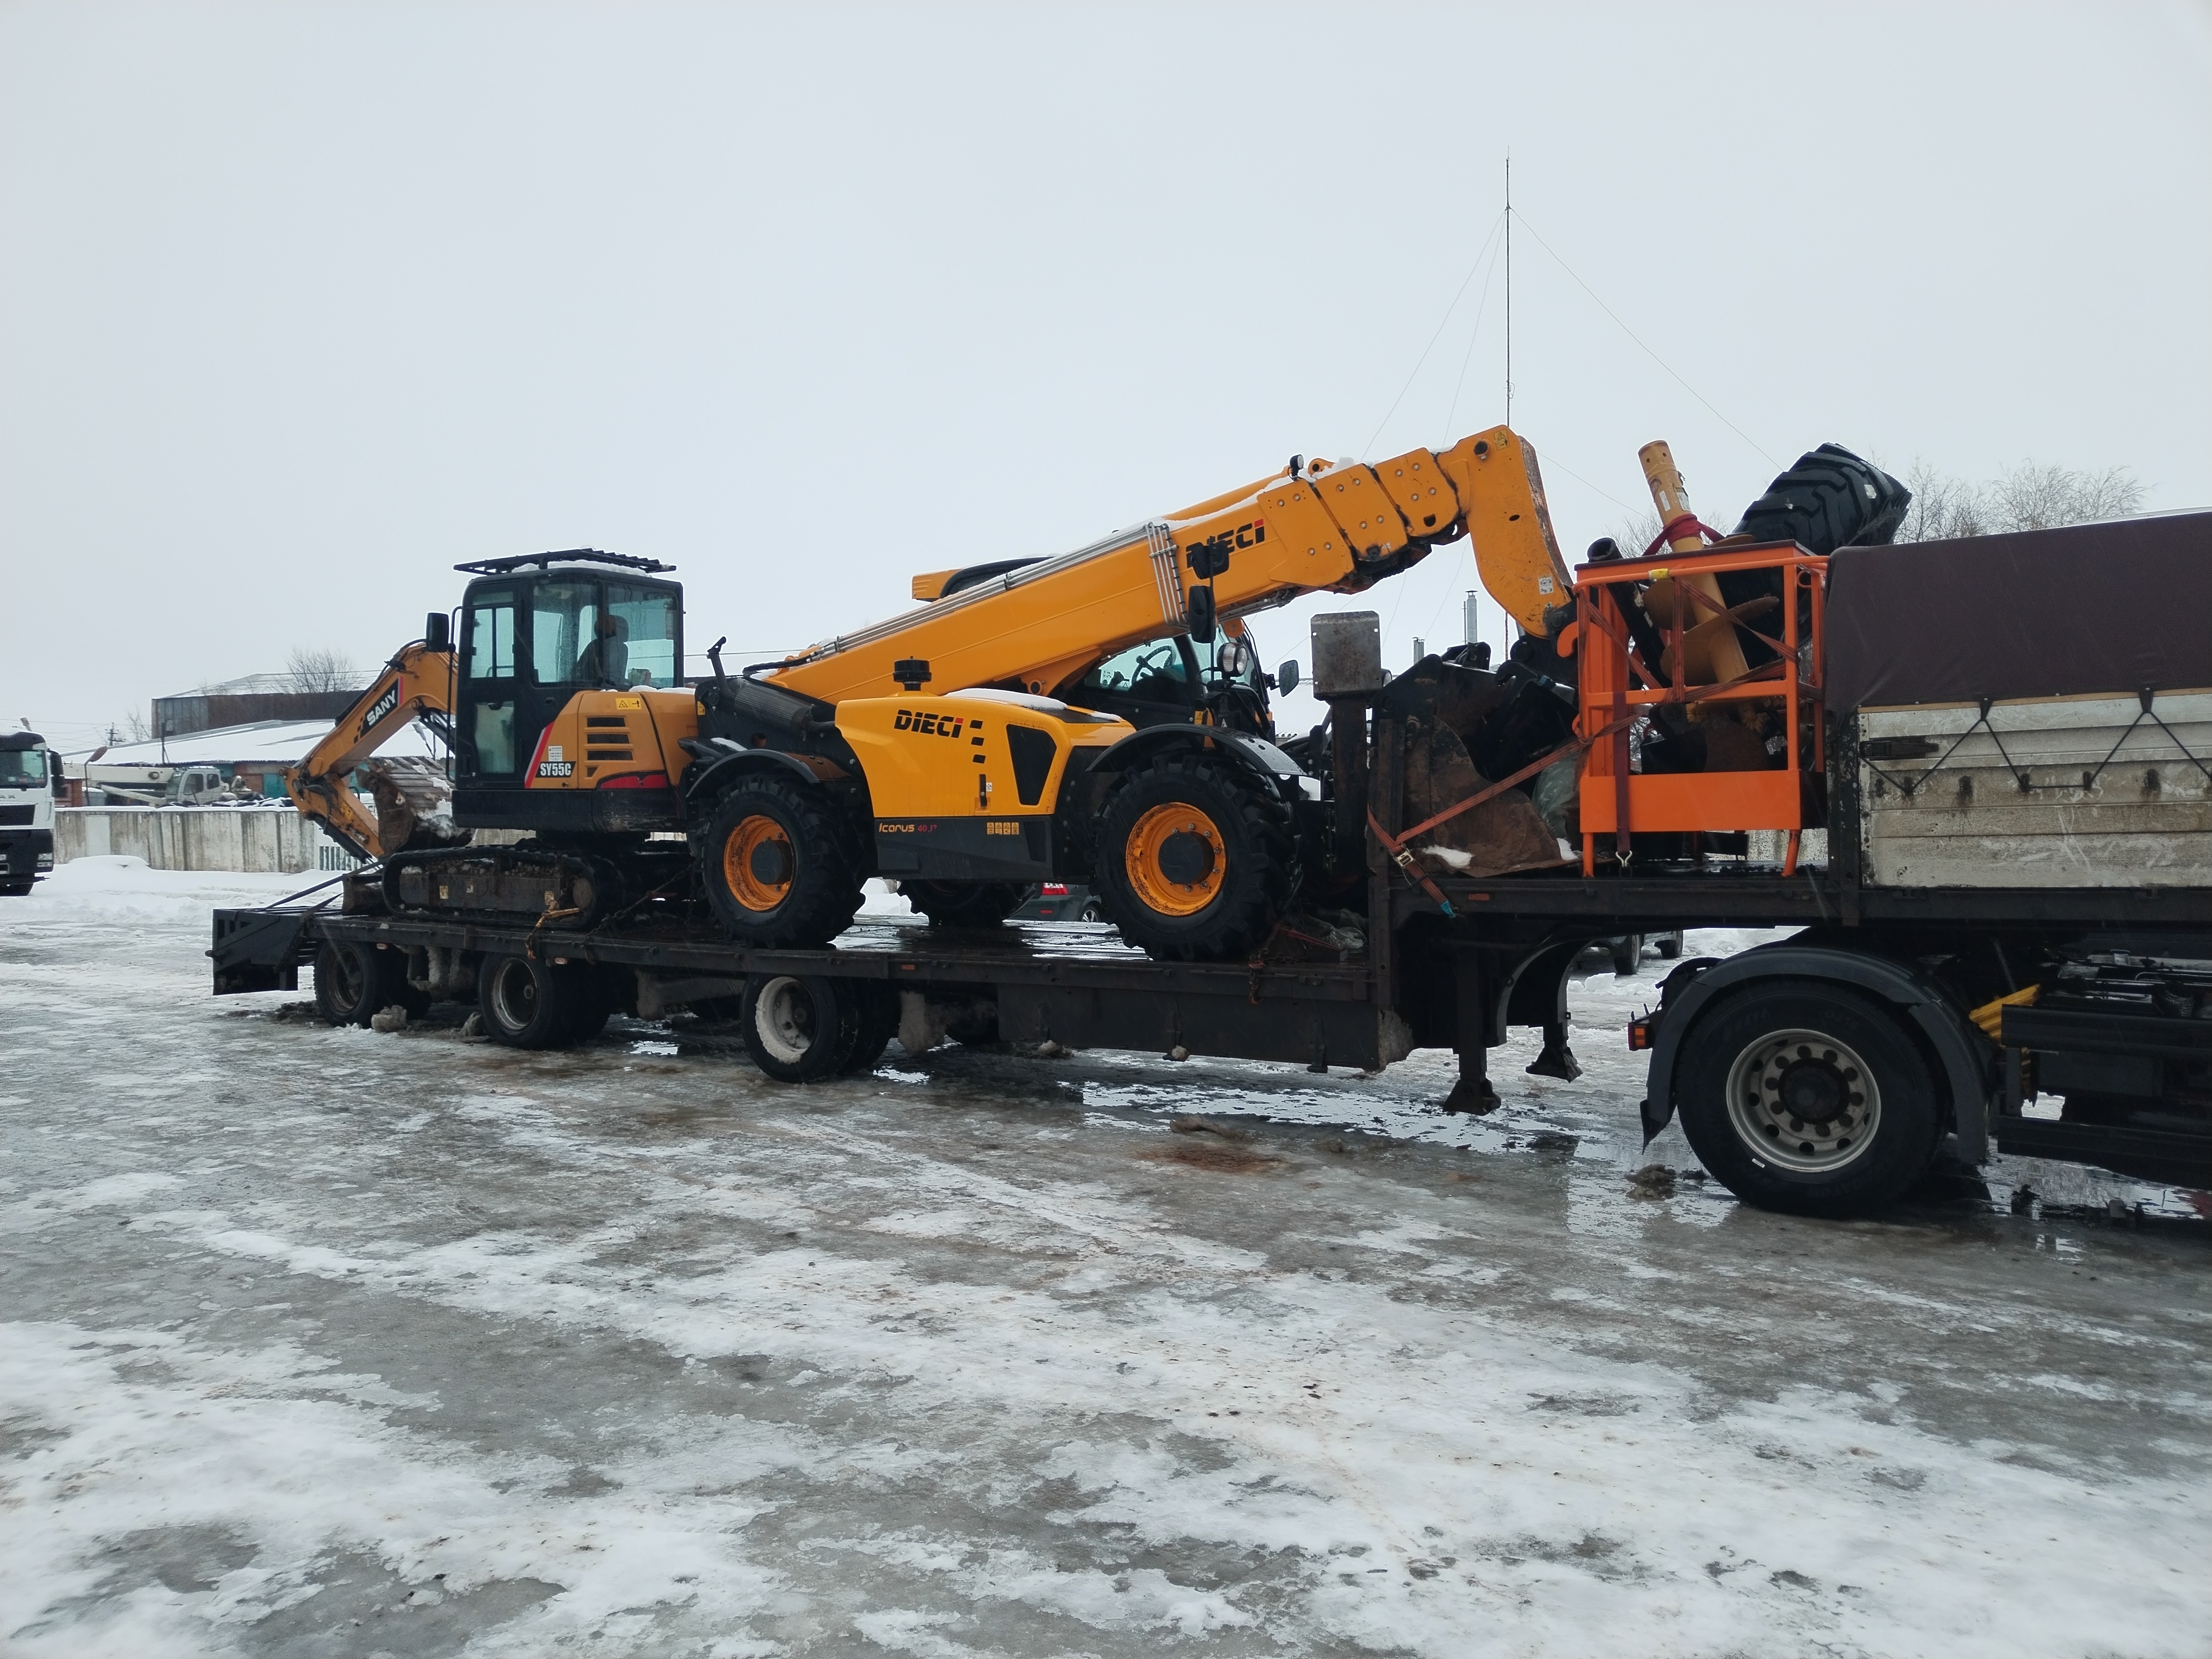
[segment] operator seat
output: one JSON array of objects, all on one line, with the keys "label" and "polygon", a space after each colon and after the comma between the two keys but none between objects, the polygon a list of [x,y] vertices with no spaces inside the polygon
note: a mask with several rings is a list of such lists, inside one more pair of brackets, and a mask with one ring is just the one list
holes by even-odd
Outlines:
[{"label": "operator seat", "polygon": [[623,685],[627,684],[627,621],[617,616],[604,616],[596,625],[594,638],[580,653],[575,666],[575,680],[585,684]]}]

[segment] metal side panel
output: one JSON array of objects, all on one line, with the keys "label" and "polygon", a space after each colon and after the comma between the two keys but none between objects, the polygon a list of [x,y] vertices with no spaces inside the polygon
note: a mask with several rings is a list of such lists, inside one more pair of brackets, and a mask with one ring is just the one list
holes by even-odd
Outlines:
[{"label": "metal side panel", "polygon": [[2147,712],[2136,696],[2038,699],[1979,705],[1929,705],[1864,709],[1858,713],[1863,881],[1871,888],[2212,888],[2212,691],[2156,695]]}]

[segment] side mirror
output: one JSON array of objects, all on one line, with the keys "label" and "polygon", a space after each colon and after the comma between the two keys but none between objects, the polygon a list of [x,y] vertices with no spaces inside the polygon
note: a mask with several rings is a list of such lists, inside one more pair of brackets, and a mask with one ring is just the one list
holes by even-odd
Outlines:
[{"label": "side mirror", "polygon": [[1294,692],[1301,682],[1300,665],[1295,659],[1280,664],[1276,678],[1277,688],[1282,695],[1287,696]]},{"label": "side mirror", "polygon": [[427,616],[423,638],[427,647],[433,651],[442,651],[448,648],[450,641],[448,615],[443,612],[433,612]]},{"label": "side mirror", "polygon": [[1218,629],[1213,591],[1208,586],[1194,585],[1188,589],[1187,606],[1188,632],[1193,640],[1200,643],[1211,643]]}]

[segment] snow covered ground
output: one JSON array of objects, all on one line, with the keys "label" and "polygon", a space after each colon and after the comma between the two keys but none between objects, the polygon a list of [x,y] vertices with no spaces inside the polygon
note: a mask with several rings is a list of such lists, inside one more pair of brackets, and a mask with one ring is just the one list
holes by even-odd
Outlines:
[{"label": "snow covered ground", "polygon": [[[434,1024],[387,1036],[302,1021],[294,996],[210,999],[204,957],[210,905],[273,899],[294,882],[84,862],[0,908],[0,1104],[5,1114],[0,1644],[20,1656],[589,1654],[2203,1654],[2212,1630],[2212,1306],[2204,1224],[2171,1194],[2055,1166],[2000,1165],[1989,1187],[1850,1226],[1797,1223],[1745,1209],[1705,1182],[1674,1133],[1642,1150],[1622,1022],[1654,997],[1661,964],[1577,989],[1577,1085],[1525,1078],[1534,1034],[1493,1058],[1504,1109],[1480,1121],[1440,1115],[1449,1056],[1425,1054],[1379,1076],[1095,1053],[1053,1060],[951,1048],[805,1091],[767,1084],[726,1038],[630,1025],[573,1054],[516,1054]],[[1654,1160],[1682,1173],[1671,1194],[1625,1178]],[[2148,1205],[2145,1221],[2106,1220],[2110,1197]]]}]

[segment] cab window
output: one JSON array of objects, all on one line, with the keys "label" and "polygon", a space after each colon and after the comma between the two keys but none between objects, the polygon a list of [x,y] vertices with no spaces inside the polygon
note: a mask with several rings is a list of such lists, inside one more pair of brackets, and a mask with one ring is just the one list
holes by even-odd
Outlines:
[{"label": "cab window", "polygon": [[477,595],[470,605],[468,676],[471,679],[506,679],[515,676],[514,602],[511,592],[495,591]]},{"label": "cab window", "polygon": [[1113,656],[1085,675],[1080,683],[1083,688],[1143,701],[1180,702],[1187,701],[1187,674],[1182,653],[1175,638],[1148,641]]},{"label": "cab window", "polygon": [[599,583],[587,580],[550,580],[536,584],[532,592],[531,652],[533,678],[538,684],[599,684],[607,678],[602,667],[600,617]]},{"label": "cab window", "polygon": [[665,590],[623,584],[609,584],[605,591],[606,616],[613,629],[603,648],[606,659],[600,683],[666,688],[677,684],[680,678],[680,607],[676,596]]},{"label": "cab window", "polygon": [[0,750],[0,788],[45,787],[48,781],[47,750],[42,748]]}]

